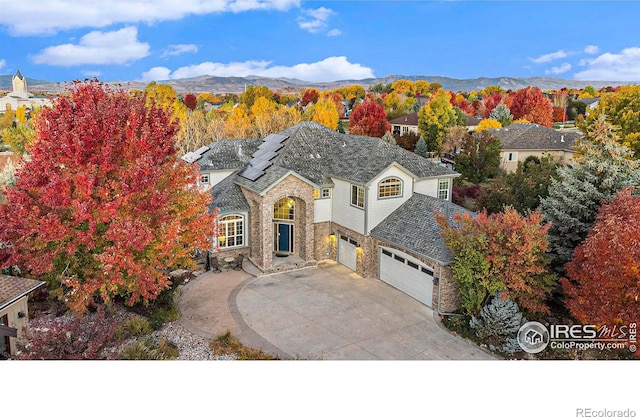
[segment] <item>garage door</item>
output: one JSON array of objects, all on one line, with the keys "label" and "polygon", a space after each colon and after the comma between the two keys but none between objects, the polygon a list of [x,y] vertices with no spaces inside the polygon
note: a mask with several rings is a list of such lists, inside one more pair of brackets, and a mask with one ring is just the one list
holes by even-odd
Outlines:
[{"label": "garage door", "polygon": [[356,251],[357,243],[355,240],[351,239],[346,236],[341,235],[339,240],[338,255],[338,261],[356,272],[357,266],[357,258]]},{"label": "garage door", "polygon": [[379,258],[380,272],[380,279],[430,307],[432,306],[433,284],[433,270],[416,259],[401,252],[387,248],[380,248]]}]

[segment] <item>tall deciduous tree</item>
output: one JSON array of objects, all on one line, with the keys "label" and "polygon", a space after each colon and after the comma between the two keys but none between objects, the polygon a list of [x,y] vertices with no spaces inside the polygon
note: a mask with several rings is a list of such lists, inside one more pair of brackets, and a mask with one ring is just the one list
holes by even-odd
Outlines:
[{"label": "tall deciduous tree", "polygon": [[634,151],[635,158],[640,158],[640,86],[635,85],[633,86],[621,86],[617,92],[605,93],[601,96],[598,105],[595,111],[591,111],[587,119],[587,123],[591,123],[597,119],[602,114],[606,115],[608,122],[617,127],[621,142]]},{"label": "tall deciduous tree", "polygon": [[314,111],[313,116],[311,119],[313,121],[323,125],[333,130],[337,130],[339,119],[339,115],[335,103],[331,98],[327,97],[321,97],[317,102],[314,107]]},{"label": "tall deciduous tree", "polygon": [[209,249],[215,216],[209,213],[210,195],[194,187],[198,173],[196,166],[186,166],[177,158],[174,140],[178,124],[171,122],[170,113],[154,104],[145,105],[145,96],[134,97],[123,91],[114,91],[95,82],[76,85],[67,96],[57,97],[52,108],[44,109],[36,123],[36,144],[32,149],[31,158],[16,174],[16,185],[7,190],[7,203],[0,206],[4,226],[0,230],[0,267],[18,266],[24,274],[46,280],[70,308],[81,313],[97,299],[107,303],[117,296],[124,296],[129,304],[153,299],[169,285],[168,269],[192,265],[191,256],[195,248]]},{"label": "tall deciduous tree", "polygon": [[627,325],[632,322],[637,322],[640,315],[640,243],[640,197],[632,194],[633,189],[629,187],[620,191],[610,202],[602,204],[595,222],[586,239],[576,250],[572,260],[566,266],[568,278],[561,280],[566,297],[566,305],[573,316],[583,323],[597,325],[606,325],[610,327],[617,325]]},{"label": "tall deciduous tree", "polygon": [[537,210],[524,217],[511,208],[506,208],[505,212],[489,215],[485,212],[479,213],[475,219],[469,214],[455,214],[453,220],[457,225],[451,225],[443,214],[437,214],[437,221],[442,230],[442,235],[454,258],[452,267],[453,277],[459,288],[463,307],[469,316],[475,316],[487,302],[489,297],[499,291],[503,291],[503,296],[511,299],[530,314],[550,312],[545,302],[555,285],[556,277],[548,271],[546,254],[548,243],[546,234],[548,227],[542,224],[544,218]]},{"label": "tall deciduous tree", "polygon": [[189,93],[183,98],[183,102],[186,107],[191,111],[195,110],[198,103],[197,97],[193,94]]},{"label": "tall deciduous tree", "polygon": [[586,237],[595,219],[598,208],[603,201],[610,198],[625,187],[640,183],[640,163],[632,159],[632,152],[626,147],[618,142],[618,137],[604,118],[600,117],[577,146],[578,154],[573,160],[572,167],[563,167],[558,169],[558,178],[551,180],[548,197],[542,200],[542,210],[546,217],[552,224],[549,232],[554,264],[560,267],[571,259],[574,250]]},{"label": "tall deciduous tree", "polygon": [[448,128],[457,124],[457,116],[455,111],[450,102],[450,93],[444,90],[438,90],[432,97],[430,101],[418,113],[418,128],[421,136],[425,138],[429,151],[433,151],[440,152],[447,132]]},{"label": "tall deciduous tree", "polygon": [[367,99],[357,106],[356,107],[350,117],[349,124],[349,134],[361,135],[381,138],[386,132],[390,130],[390,125],[386,118],[386,114],[383,107],[375,101]]},{"label": "tall deciduous tree", "polygon": [[462,147],[462,151],[455,156],[456,170],[460,173],[469,181],[476,184],[484,182],[489,178],[496,176],[499,172],[501,145],[498,139],[485,132],[481,134],[467,135],[463,140]]},{"label": "tall deciduous tree", "polygon": [[519,119],[523,118],[531,122],[539,124],[544,126],[551,127],[553,119],[553,107],[551,101],[543,95],[541,90],[536,87],[528,87],[516,91],[508,95],[505,99],[505,103],[509,108],[514,118]]}]

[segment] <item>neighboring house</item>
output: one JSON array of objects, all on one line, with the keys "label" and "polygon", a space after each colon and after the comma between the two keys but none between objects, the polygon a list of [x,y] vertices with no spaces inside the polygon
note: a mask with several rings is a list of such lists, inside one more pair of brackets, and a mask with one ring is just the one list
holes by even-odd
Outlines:
[{"label": "neighboring house", "polygon": [[600,99],[599,97],[594,97],[596,98],[587,98],[579,99],[578,101],[585,103],[586,107],[586,114],[587,116],[590,112],[598,107]]},{"label": "neighboring house", "polygon": [[0,359],[5,359],[15,353],[17,340],[24,338],[24,330],[28,324],[28,304],[27,302],[28,294],[45,284],[45,282],[28,279],[4,275],[0,275]]},{"label": "neighboring house", "polygon": [[433,211],[451,214],[465,209],[450,203],[453,179],[459,175],[426,159],[376,138],[342,134],[312,122],[302,122],[295,126],[262,139],[216,141],[201,155],[186,158],[197,161],[201,169],[201,184],[211,189],[218,212],[218,236],[215,243],[224,259],[243,254],[263,272],[275,272],[313,265],[322,260],[336,260],[363,276],[379,278],[440,311],[454,311],[457,307],[457,293],[446,267],[451,260],[434,219]]},{"label": "neighboring house", "polygon": [[415,135],[419,135],[418,126],[418,122],[419,118],[417,112],[408,114],[393,119],[389,122],[391,126],[391,131],[394,136],[399,136],[407,134],[412,131]]},{"label": "neighboring house", "polygon": [[38,107],[51,105],[51,100],[43,96],[35,96],[28,92],[27,87],[27,81],[18,70],[12,79],[12,85],[13,91],[3,97],[0,97],[0,113],[4,113],[6,111],[16,110],[20,107],[24,106],[28,109],[32,110]]},{"label": "neighboring house", "polygon": [[482,118],[465,114],[465,127],[466,125],[468,131],[471,132],[475,131],[475,130],[477,126],[482,120]]},{"label": "neighboring house", "polygon": [[517,168],[518,161],[524,162],[527,157],[531,156],[542,157],[550,154],[558,161],[567,165],[575,154],[574,148],[576,140],[583,135],[578,132],[552,129],[534,123],[519,123],[496,129],[488,129],[487,132],[500,140],[502,147],[501,158],[502,168],[507,172],[514,172]]}]

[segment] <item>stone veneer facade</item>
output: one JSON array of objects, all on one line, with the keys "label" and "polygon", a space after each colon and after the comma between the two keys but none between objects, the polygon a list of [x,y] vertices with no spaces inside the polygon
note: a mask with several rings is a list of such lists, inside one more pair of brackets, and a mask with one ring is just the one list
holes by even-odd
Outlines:
[{"label": "stone veneer facade", "polygon": [[294,249],[293,254],[301,258],[305,261],[301,266],[314,265],[316,260],[314,216],[314,188],[309,184],[290,174],[262,196],[246,188],[241,188],[244,195],[250,207],[250,230],[250,260],[264,272],[273,272],[283,270],[283,268],[273,269],[273,259],[274,247],[273,243],[274,211],[274,204],[282,198],[290,198],[295,201],[294,221],[276,220],[280,223],[292,223],[294,227]]}]

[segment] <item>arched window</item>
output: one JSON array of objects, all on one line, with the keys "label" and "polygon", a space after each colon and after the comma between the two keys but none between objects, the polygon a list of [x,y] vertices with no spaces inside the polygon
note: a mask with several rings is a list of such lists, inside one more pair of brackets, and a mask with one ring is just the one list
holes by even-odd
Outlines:
[{"label": "arched window", "polygon": [[392,177],[381,181],[379,184],[378,194],[378,198],[389,198],[402,196],[402,180],[396,177]]},{"label": "arched window", "polygon": [[274,214],[273,218],[279,220],[294,220],[295,203],[293,199],[285,197],[277,201],[274,205]]},{"label": "arched window", "polygon": [[242,246],[244,245],[244,217],[239,215],[229,215],[221,218],[218,223],[219,223],[218,245],[221,248],[228,248]]}]

